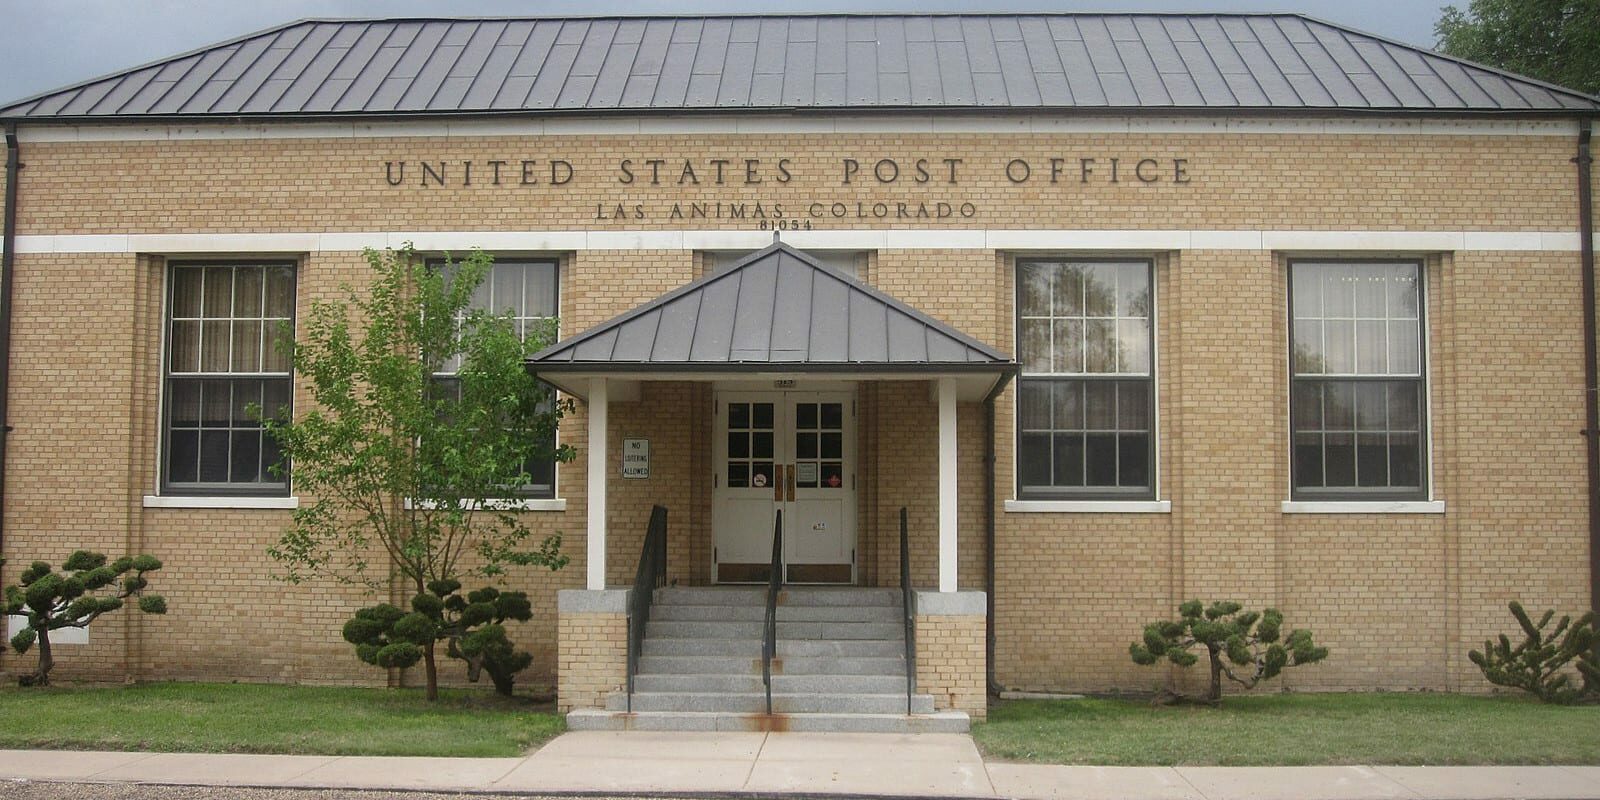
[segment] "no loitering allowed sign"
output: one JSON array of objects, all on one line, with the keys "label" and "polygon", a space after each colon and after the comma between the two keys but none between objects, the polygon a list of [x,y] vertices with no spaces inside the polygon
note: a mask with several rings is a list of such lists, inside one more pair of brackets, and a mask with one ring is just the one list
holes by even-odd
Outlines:
[{"label": "no loitering allowed sign", "polygon": [[621,476],[625,479],[648,479],[650,474],[650,453],[649,440],[640,438],[624,438],[623,444]]}]

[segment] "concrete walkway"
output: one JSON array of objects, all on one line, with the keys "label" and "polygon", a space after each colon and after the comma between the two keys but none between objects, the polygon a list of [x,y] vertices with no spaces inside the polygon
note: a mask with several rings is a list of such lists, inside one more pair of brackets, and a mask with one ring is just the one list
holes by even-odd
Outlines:
[{"label": "concrete walkway", "polygon": [[1600,799],[1600,767],[1090,767],[984,763],[970,737],[953,735],[576,732],[562,735],[528,757],[487,759],[291,756],[0,750],[0,780],[151,783],[156,784],[514,793],[817,794],[933,797],[1140,800],[1391,800]]}]

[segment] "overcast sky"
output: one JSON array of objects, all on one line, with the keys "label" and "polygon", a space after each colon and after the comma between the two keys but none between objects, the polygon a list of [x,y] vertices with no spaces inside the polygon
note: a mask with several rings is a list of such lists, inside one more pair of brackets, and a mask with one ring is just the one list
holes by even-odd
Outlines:
[{"label": "overcast sky", "polygon": [[823,0],[777,3],[770,0],[590,0],[580,3],[539,0],[177,0],[0,0],[0,104],[301,18],[310,17],[373,17],[641,13],[895,11],[1295,11],[1409,43],[1432,47],[1433,25],[1447,0],[1092,0],[1082,3],[1019,0]]}]

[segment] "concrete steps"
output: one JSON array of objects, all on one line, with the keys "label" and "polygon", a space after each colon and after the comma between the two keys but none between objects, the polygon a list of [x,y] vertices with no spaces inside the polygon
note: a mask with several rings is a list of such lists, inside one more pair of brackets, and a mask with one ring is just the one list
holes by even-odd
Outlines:
[{"label": "concrete steps", "polygon": [[779,596],[777,656],[772,663],[773,714],[768,715],[761,675],[761,654],[765,591],[762,587],[672,588],[657,590],[635,682],[631,714],[625,691],[608,696],[605,708],[571,711],[567,723],[572,730],[946,732],[966,732],[969,721],[962,712],[935,712],[931,695],[913,695],[911,714],[906,714],[904,638],[900,590],[839,587],[788,587]]}]

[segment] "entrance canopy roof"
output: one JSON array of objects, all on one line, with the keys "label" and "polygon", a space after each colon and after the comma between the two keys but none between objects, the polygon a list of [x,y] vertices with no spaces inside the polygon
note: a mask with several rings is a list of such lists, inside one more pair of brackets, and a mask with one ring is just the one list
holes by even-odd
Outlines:
[{"label": "entrance canopy roof", "polygon": [[728,270],[693,282],[533,355],[527,363],[531,372],[568,393],[586,397],[589,378],[604,377],[628,381],[642,380],[863,379],[906,379],[957,378],[959,394],[968,399],[980,398],[1017,368],[1006,355],[781,242],[738,261]]}]

